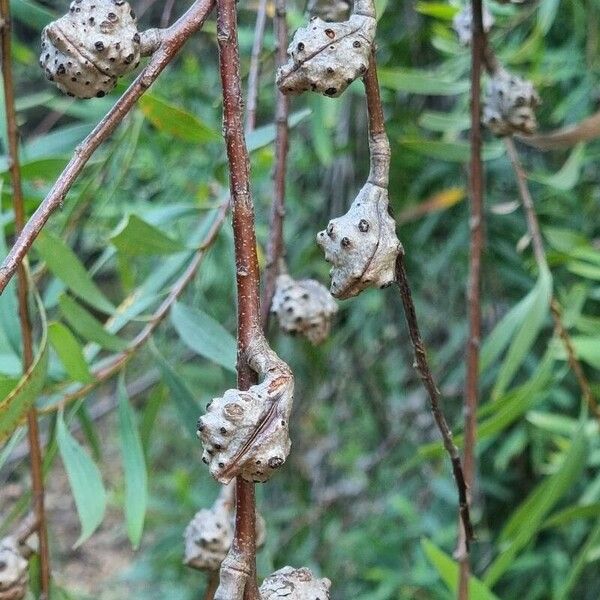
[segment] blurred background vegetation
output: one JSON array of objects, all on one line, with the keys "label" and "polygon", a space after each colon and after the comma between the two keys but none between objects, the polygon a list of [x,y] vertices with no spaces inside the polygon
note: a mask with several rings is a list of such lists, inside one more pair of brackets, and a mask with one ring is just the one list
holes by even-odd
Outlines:
[{"label": "blurred background vegetation", "polygon": [[[60,417],[55,409],[65,394],[94,378],[89,374],[135,336],[181,273],[226,194],[227,174],[220,130],[221,108],[214,19],[193,39],[92,160],[31,254],[31,269],[44,307],[36,306],[35,332],[40,354],[47,347],[49,363],[38,406],[50,410],[41,421],[47,455],[49,529],[58,598],[191,600],[201,597],[205,576],[182,566],[183,530],[196,511],[211,504],[219,489],[200,461],[201,447],[193,433],[202,405],[234,383],[235,287],[231,234],[227,221],[196,276],[168,318],[124,368],[120,401],[134,406],[148,473],[148,499],[143,538],[133,552],[123,512],[127,497],[122,465],[128,442],[118,425],[116,377],[67,405]],[[485,135],[486,177],[482,384],[474,516],[478,538],[473,550],[473,571],[482,582],[471,594],[474,599],[600,598],[600,449],[597,417],[587,411],[548,312],[548,285],[563,304],[565,321],[596,396],[600,393],[600,199],[598,142],[543,153],[520,146],[546,242],[552,281],[538,276],[512,170],[501,142]],[[280,473],[258,491],[260,512],[267,518],[268,536],[258,562],[260,577],[284,565],[307,566],[332,580],[335,600],[451,599],[457,519],[454,484],[415,371],[398,293],[391,288],[341,303],[331,339],[318,348],[270,329],[273,346],[296,373],[292,455]],[[379,2],[379,74],[392,146],[391,199],[430,356],[456,434],[462,427],[468,237],[467,201],[469,50],[460,46],[450,24],[459,2]],[[328,267],[314,242],[316,232],[346,209],[369,169],[364,94],[358,81],[340,100],[306,95],[293,101],[285,235],[290,273],[328,281]],[[487,2],[496,20],[490,42],[508,67],[534,82],[544,102],[538,113],[542,131],[576,122],[596,111],[598,101],[600,0],[544,0],[519,6]],[[60,95],[45,81],[37,63],[40,28],[66,9],[66,2],[13,0],[15,68],[27,209],[33,212],[79,143],[128,83],[106,98],[78,102]],[[274,39],[269,25],[263,54],[257,130],[249,136],[259,244],[264,258],[272,190],[274,95]],[[81,527],[64,467],[84,447],[97,465],[107,494],[107,512],[96,533],[74,550]],[[2,531],[8,531],[27,509],[29,481],[24,431],[4,429],[0,460],[0,511]],[[19,334],[13,286],[0,297],[0,396],[6,396],[20,377]],[[188,3],[143,0],[134,7],[144,28],[181,15]],[[247,76],[257,5],[239,2],[242,73]],[[10,244],[14,228],[5,156],[2,160],[1,244]],[[288,6],[291,30],[304,22],[304,1]],[[82,528],[88,535],[102,516],[94,506]],[[68,339],[75,348],[66,358],[55,353]]]}]

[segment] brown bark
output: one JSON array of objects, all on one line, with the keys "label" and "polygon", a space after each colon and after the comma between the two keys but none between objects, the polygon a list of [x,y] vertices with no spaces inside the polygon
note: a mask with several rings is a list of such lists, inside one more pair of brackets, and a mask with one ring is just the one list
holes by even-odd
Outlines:
[{"label": "brown bark", "polygon": [[[2,68],[8,144],[9,169],[12,188],[12,196],[14,212],[15,231],[18,235],[24,227],[25,217],[19,157],[19,135],[16,111],[11,59],[11,22],[9,0],[0,0]],[[42,466],[42,456],[36,408],[32,407],[27,413],[27,426],[32,482],[32,499],[39,542],[41,600],[48,600],[50,592],[50,560],[44,502],[44,486]],[[24,265],[20,264],[18,270],[17,294],[23,356],[23,371],[27,372],[34,360],[33,337],[28,301],[29,295],[29,285],[27,271]]]},{"label": "brown bark", "polygon": [[[482,159],[482,142],[480,118],[481,112],[481,85],[482,63],[486,46],[482,20],[482,0],[472,0],[473,32],[471,51],[471,124],[470,139],[471,151],[469,179],[470,203],[470,249],[468,295],[468,311],[469,333],[466,356],[466,370],[464,412],[465,425],[464,458],[464,473],[468,489],[473,490],[475,478],[475,454],[477,430],[477,409],[479,401],[479,358],[481,331],[481,265],[483,246],[483,207],[484,179]],[[469,561],[467,536],[463,530],[457,551],[460,567],[458,594],[459,600],[467,600],[469,596],[470,565]]]},{"label": "brown bark", "polygon": [[[250,190],[249,157],[244,137],[242,97],[237,30],[237,20],[235,0],[217,0],[217,37],[219,48],[220,72],[223,91],[223,128],[229,165],[229,173],[235,253],[238,308],[238,389],[245,390],[257,382],[257,376],[247,363],[246,352],[252,339],[260,330],[259,272],[254,224],[254,208]],[[236,482],[236,521],[232,551],[244,569],[245,580],[243,600],[258,600],[259,596],[256,580],[256,550],[255,495],[254,484],[238,478]]]},{"label": "brown bark", "polygon": [[[268,243],[261,320],[264,330],[268,325],[271,305],[281,261],[285,254],[283,225],[285,214],[285,202],[287,161],[289,141],[288,116],[289,110],[289,99],[276,87],[275,91],[276,95],[276,133],[275,148],[276,162],[273,177],[274,186],[270,220],[270,235]],[[277,68],[287,61],[287,46],[288,36],[286,0],[276,0],[274,24],[277,47],[276,58]]]}]

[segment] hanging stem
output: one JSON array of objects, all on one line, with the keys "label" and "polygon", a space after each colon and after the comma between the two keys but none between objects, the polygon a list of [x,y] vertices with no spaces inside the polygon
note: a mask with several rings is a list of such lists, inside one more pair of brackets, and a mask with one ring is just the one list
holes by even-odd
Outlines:
[{"label": "hanging stem", "polygon": [[259,0],[254,35],[248,79],[248,83],[246,115],[246,132],[250,132],[254,130],[256,125],[256,118],[260,80],[261,63],[261,56],[264,44],[264,38],[266,22],[266,18],[267,0]]},{"label": "hanging stem", "polygon": [[[452,439],[452,434],[444,416],[441,405],[441,395],[436,385],[426,356],[425,347],[420,334],[414,303],[404,264],[404,254],[402,250],[397,258],[396,267],[396,277],[405,313],[408,328],[415,355],[415,365],[429,396],[432,413],[443,440],[444,447],[450,457],[458,493],[460,513],[464,529],[467,533],[467,543],[472,539],[473,533],[469,513],[466,484],[458,450]],[[384,115],[380,94],[375,56],[371,54],[368,70],[363,79],[366,93],[369,123],[370,147],[378,152],[371,156],[371,169],[370,180],[387,187],[389,163],[389,143],[385,129]]]},{"label": "hanging stem", "polygon": [[[25,217],[19,158],[19,135],[15,105],[14,89],[11,60],[11,22],[9,0],[0,0],[1,35],[2,55],[2,70],[7,130],[9,167],[12,190],[15,225],[15,231],[18,235],[24,227]],[[31,467],[33,507],[39,542],[40,570],[40,587],[42,600],[48,600],[50,592],[50,561],[44,503],[44,487],[42,467],[42,452],[40,443],[37,411],[34,406],[27,413],[27,421],[28,439]],[[18,270],[18,309],[21,333],[23,356],[23,371],[26,372],[34,361],[33,338],[28,302],[29,292],[29,283],[25,266],[20,264]]]},{"label": "hanging stem", "polygon": [[[475,478],[475,451],[477,431],[477,409],[479,401],[479,356],[481,332],[481,263],[483,244],[483,203],[484,187],[482,157],[482,142],[480,118],[481,110],[481,88],[482,62],[486,45],[482,19],[482,0],[472,0],[473,30],[471,49],[471,121],[470,142],[471,150],[469,180],[470,200],[470,251],[468,293],[468,311],[469,333],[467,345],[464,411],[465,426],[464,447],[464,473],[468,489],[473,490]],[[458,595],[459,600],[469,600],[469,590],[470,567],[468,551],[468,533],[463,531],[456,551],[460,564]]]},{"label": "hanging stem", "polygon": [[162,32],[160,47],[155,51],[147,65],[110,110],[76,149],[73,156],[46,197],[24,227],[7,256],[0,266],[0,294],[2,293],[21,262],[53,212],[61,206],[68,192],[88,161],[96,150],[112,133],[164,69],[175,57],[185,42],[197,31],[201,28],[215,5],[215,0],[196,0],[184,15],[170,27]]},{"label": "hanging stem", "polygon": [[[261,320],[262,326],[266,330],[268,324],[272,299],[275,291],[277,277],[279,273],[280,261],[285,255],[283,225],[285,214],[286,173],[289,142],[288,116],[289,110],[289,100],[287,96],[281,93],[276,85],[276,135],[275,146],[276,160],[273,178],[274,185],[270,221],[270,234],[267,253]],[[286,0],[276,0],[275,7],[274,27],[277,47],[276,56],[276,68],[287,62],[286,48],[288,39]]]},{"label": "hanging stem", "polygon": [[[223,128],[229,165],[230,189],[232,204],[232,221],[234,236],[238,306],[238,389],[245,390],[257,382],[256,374],[247,363],[247,350],[252,340],[260,331],[259,267],[257,258],[253,203],[250,190],[249,167],[249,157],[244,137],[243,124],[242,92],[241,88],[235,0],[217,0],[217,37],[219,48],[220,70],[223,92]],[[258,600],[259,596],[256,580],[256,545],[255,484],[236,478],[236,507],[235,534],[230,553],[223,563],[221,571],[221,583],[214,597],[220,600],[237,600],[225,589],[228,582],[242,574],[242,589],[236,590],[244,600]]]},{"label": "hanging stem", "polygon": [[[515,173],[522,204],[524,209],[527,221],[529,234],[531,238],[535,258],[539,269],[547,268],[547,260],[537,214],[527,182],[527,177],[519,159],[519,156],[512,137],[505,137],[505,143],[509,157]],[[562,320],[562,310],[558,299],[553,295],[551,299],[550,308],[556,332],[562,342],[566,352],[569,365],[575,376],[586,404],[600,421],[600,409],[591,389],[580,362],[577,358],[570,336]]]}]

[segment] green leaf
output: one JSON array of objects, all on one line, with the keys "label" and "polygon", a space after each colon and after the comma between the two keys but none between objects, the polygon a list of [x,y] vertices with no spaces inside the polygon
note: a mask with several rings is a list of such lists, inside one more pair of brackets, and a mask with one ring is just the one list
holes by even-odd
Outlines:
[{"label": "green leaf", "polygon": [[[421,539],[421,545],[427,557],[451,592],[456,595],[458,589],[459,571],[459,567],[457,563],[430,541],[427,539]],[[499,600],[486,585],[473,576],[470,576],[469,583],[469,598],[472,600]]]},{"label": "green leaf", "polygon": [[32,0],[12,0],[10,7],[12,14],[22,23],[27,26],[40,30],[51,21],[56,18],[55,12],[49,10],[41,4]]},{"label": "green leaf", "polygon": [[492,399],[496,400],[502,396],[514,377],[541,330],[549,310],[550,299],[552,292],[552,277],[548,269],[544,267],[540,271],[536,284],[531,293],[531,299],[527,303],[527,311],[522,323],[510,345],[505,358],[500,368],[492,393]]},{"label": "green leaf", "polygon": [[427,130],[438,132],[458,132],[470,129],[470,116],[460,113],[452,113],[425,111],[419,118],[419,125]]},{"label": "green leaf", "polygon": [[101,523],[104,517],[106,506],[106,493],[99,470],[86,451],[70,434],[65,424],[62,412],[58,415],[57,430],[57,441],[59,450],[74,498],[81,526],[81,533],[73,547],[77,547],[89,538]]},{"label": "green leaf", "polygon": [[541,528],[547,529],[566,525],[570,525],[573,521],[581,519],[596,518],[600,516],[600,502],[596,503],[581,505],[574,505],[557,512],[546,520]]},{"label": "green leaf", "polygon": [[442,2],[430,2],[418,1],[414,9],[421,14],[434,17],[442,20],[451,21],[458,12],[459,11],[458,7]]},{"label": "green leaf", "polygon": [[[249,152],[253,152],[270,144],[275,140],[276,134],[276,129],[275,124],[269,124],[257,128],[251,132],[246,137],[246,142]],[[288,127],[291,129],[295,127],[309,115],[311,114],[310,109],[304,109],[302,110],[291,114],[288,120]]]},{"label": "green leaf", "polygon": [[58,278],[77,296],[98,310],[109,314],[114,312],[114,307],[96,285],[83,265],[73,251],[58,237],[44,231],[36,240],[35,247],[51,272]]},{"label": "green leaf", "polygon": [[504,350],[511,340],[516,330],[521,326],[530,310],[535,298],[535,291],[533,290],[507,312],[496,325],[483,344],[480,357],[480,372],[486,371]]},{"label": "green leaf", "polygon": [[555,473],[544,480],[513,513],[509,520],[502,530],[499,540],[502,544],[503,550],[486,571],[484,582],[489,586],[493,586],[504,573],[510,568],[518,554],[538,532],[545,517],[577,480],[585,465],[585,456],[587,448],[586,439],[581,428],[574,434],[570,447],[559,468]]},{"label": "green leaf", "polygon": [[59,305],[64,318],[75,331],[82,337],[87,340],[95,342],[106,349],[114,351],[123,351],[127,346],[127,342],[116,336],[108,332],[98,320],[94,317],[84,308],[68,295],[62,294],[59,300]]},{"label": "green leaf", "polygon": [[[470,157],[470,145],[466,142],[447,142],[418,138],[400,137],[397,141],[402,145],[422,155],[444,161],[465,163],[469,161]],[[485,144],[483,148],[483,159],[487,161],[501,157],[505,151],[502,145],[495,142],[490,144]]]},{"label": "green leaf", "polygon": [[[572,336],[571,341],[577,357],[581,360],[598,369],[600,369],[600,339],[595,336]],[[563,360],[567,360],[566,350],[562,344],[556,351],[558,356]]]},{"label": "green leaf", "polygon": [[170,392],[170,396],[174,403],[181,422],[186,430],[195,440],[196,436],[197,421],[200,414],[200,410],[191,392],[183,380],[156,350],[154,352],[163,380]]},{"label": "green leaf", "polygon": [[48,331],[50,341],[69,376],[74,379],[83,383],[87,383],[93,380],[87,363],[84,357],[82,349],[80,345],[69,329],[61,323],[55,322],[49,325]]},{"label": "green leaf", "polygon": [[186,250],[186,247],[179,241],[167,236],[158,228],[151,225],[136,215],[132,214],[123,222],[112,236],[111,241],[120,252],[129,256],[150,255],[161,255],[177,253]]},{"label": "green leaf", "polygon": [[568,600],[574,596],[570,593],[580,577],[590,558],[597,549],[597,545],[600,540],[600,521],[598,521],[591,531],[587,539],[575,558],[569,570],[563,585],[556,596],[557,600]]},{"label": "green leaf", "polygon": [[36,300],[42,325],[42,337],[34,361],[15,387],[0,402],[0,442],[4,441],[21,423],[26,413],[34,404],[45,383],[48,366],[48,339],[46,318],[44,308],[40,298],[36,295]]},{"label": "green leaf", "polygon": [[232,335],[210,316],[199,309],[194,309],[179,303],[175,303],[171,310],[170,318],[178,334],[184,343],[195,352],[235,373],[237,352],[236,342]]},{"label": "green leaf", "polygon": [[423,70],[397,68],[393,69],[387,68],[378,69],[379,82],[382,87],[397,91],[427,95],[454,95],[461,94],[469,90],[470,85],[467,80],[461,80],[457,81],[449,79],[445,79],[438,74]]},{"label": "green leaf", "polygon": [[579,142],[575,147],[566,161],[560,170],[552,175],[548,175],[540,174],[530,175],[530,179],[536,181],[563,191],[567,191],[572,189],[577,184],[585,155],[585,144]]},{"label": "green leaf", "polygon": [[600,281],[600,267],[586,262],[580,261],[570,261],[567,265],[567,269],[571,272],[584,278],[589,279],[595,281]]},{"label": "green leaf", "polygon": [[121,450],[125,480],[125,513],[129,538],[134,548],[139,547],[142,536],[148,497],[147,482],[147,471],[140,437],[134,412],[129,400],[123,380],[119,377],[118,388],[118,415]]},{"label": "green leaf", "polygon": [[142,112],[155,128],[162,132],[186,141],[197,143],[211,142],[220,138],[219,134],[193,114],[151,94],[146,94],[137,102]]}]

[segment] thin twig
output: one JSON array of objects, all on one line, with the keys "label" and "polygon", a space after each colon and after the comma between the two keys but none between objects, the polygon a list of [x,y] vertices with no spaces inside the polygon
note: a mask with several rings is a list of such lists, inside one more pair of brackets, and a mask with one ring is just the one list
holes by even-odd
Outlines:
[{"label": "thin twig", "polygon": [[[467,489],[458,450],[452,439],[452,434],[444,416],[441,405],[441,395],[435,383],[427,358],[424,345],[420,333],[411,291],[404,264],[404,256],[403,251],[399,254],[396,264],[396,277],[404,309],[409,332],[415,355],[415,365],[429,396],[432,413],[437,426],[441,434],[445,448],[450,457],[458,493],[460,513],[467,536],[467,541],[471,540],[473,535],[467,499]],[[366,93],[369,122],[369,134],[371,139],[378,137],[386,136],[383,108],[377,74],[377,67],[374,54],[372,54],[369,63],[369,67],[363,79]]]},{"label": "thin twig", "polygon": [[248,78],[248,84],[246,110],[246,131],[250,132],[254,130],[256,126],[256,117],[260,82],[261,62],[261,57],[264,44],[264,40],[267,12],[267,0],[259,0],[254,35]]},{"label": "thin twig", "polygon": [[[520,161],[519,156],[512,137],[505,137],[505,143],[509,157],[515,173],[522,203],[526,216],[529,234],[531,238],[535,258],[539,269],[548,268],[546,254],[536,211],[527,181],[527,177]],[[600,408],[578,359],[569,334],[562,320],[562,310],[558,299],[553,294],[550,304],[551,313],[555,325],[555,329],[565,348],[568,362],[576,378],[585,402],[596,417],[600,420]]]},{"label": "thin twig", "polygon": [[[276,87],[276,137],[275,144],[276,162],[273,177],[274,186],[273,191],[273,200],[271,208],[269,239],[265,272],[261,320],[262,325],[265,331],[268,325],[271,304],[274,293],[281,260],[285,256],[283,225],[285,213],[286,173],[289,142],[289,131],[288,124],[289,102],[288,97],[282,93]],[[276,56],[276,66],[278,67],[287,61],[287,53],[286,49],[288,36],[286,0],[276,0],[274,21],[275,35],[277,47]]]},{"label": "thin twig", "polygon": [[193,279],[208,250],[215,240],[228,212],[228,203],[223,203],[214,221],[199,247],[196,253],[184,271],[171,287],[170,292],[152,315],[145,326],[130,343],[126,349],[112,357],[111,361],[91,373],[95,379],[62,396],[59,401],[42,409],[41,413],[51,413],[88,394],[99,385],[113,376],[123,369],[136,353],[148,340],[167,315],[172,306],[180,296],[187,286]]},{"label": "thin twig", "polygon": [[[22,231],[25,221],[25,214],[19,158],[19,135],[15,105],[15,98],[11,59],[11,21],[9,0],[0,0],[1,36],[2,54],[1,58],[8,143],[8,154],[16,233]],[[44,486],[42,468],[42,453],[39,432],[37,411],[34,407],[27,411],[27,426],[32,480],[33,506],[39,541],[40,573],[40,597],[44,600],[49,599],[50,589],[50,560],[44,502]],[[18,270],[18,307],[23,353],[23,371],[27,372],[34,360],[33,337],[29,307],[29,282],[25,265],[21,264]]]},{"label": "thin twig", "polygon": [[201,28],[214,6],[216,0],[196,0],[184,15],[175,23],[163,32],[161,45],[151,58],[148,64],[105,116],[76,149],[73,156],[46,197],[24,227],[10,251],[0,267],[0,293],[2,293],[36,238],[53,212],[60,207],[72,185],[96,149],[106,140],[164,69],[175,57],[185,42],[197,31]]},{"label": "thin twig", "polygon": [[434,419],[442,437],[444,447],[450,458],[459,499],[459,510],[462,526],[466,534],[465,546],[468,553],[469,543],[475,538],[470,518],[468,495],[468,488],[461,463],[459,452],[453,440],[452,433],[447,423],[443,412],[441,395],[435,383],[428,361],[424,344],[420,332],[411,291],[404,263],[404,255],[402,251],[396,261],[396,277],[404,309],[410,337],[415,353],[415,365],[424,386],[429,396],[431,409]]},{"label": "thin twig", "polygon": [[[244,137],[242,97],[237,30],[237,20],[235,0],[217,0],[217,34],[221,80],[223,91],[223,129],[228,157],[235,253],[238,308],[238,354],[237,369],[239,390],[245,390],[257,382],[256,374],[247,363],[246,352],[251,342],[260,330],[260,305],[259,288],[260,276],[256,248],[256,238],[254,224],[254,210],[250,187],[249,156]],[[235,570],[243,575],[243,600],[258,600],[259,594],[256,579],[256,543],[255,486],[239,477],[236,481],[236,509],[235,532],[230,553],[223,564],[221,571],[221,579],[228,566],[228,558],[236,558]],[[232,597],[221,600],[237,600]],[[218,589],[215,598],[221,593]]]},{"label": "thin twig", "polygon": [[219,581],[219,571],[211,571],[209,574],[207,585],[203,598],[203,600],[213,600],[216,591],[218,587]]},{"label": "thin twig", "polygon": [[[483,246],[483,212],[484,180],[482,158],[482,140],[480,119],[481,109],[481,86],[482,64],[485,55],[491,55],[483,51],[487,47],[482,20],[482,0],[472,0],[472,13],[471,76],[471,112],[469,190],[470,194],[470,248],[468,294],[468,311],[469,333],[466,355],[466,369],[464,409],[464,475],[469,490],[473,490],[475,479],[475,452],[477,432],[477,409],[479,401],[479,356],[481,333],[481,262]],[[470,566],[468,548],[468,533],[462,529],[456,553],[460,563],[458,594],[459,600],[469,600]]]}]

